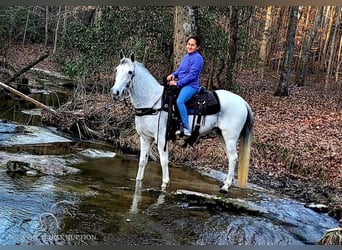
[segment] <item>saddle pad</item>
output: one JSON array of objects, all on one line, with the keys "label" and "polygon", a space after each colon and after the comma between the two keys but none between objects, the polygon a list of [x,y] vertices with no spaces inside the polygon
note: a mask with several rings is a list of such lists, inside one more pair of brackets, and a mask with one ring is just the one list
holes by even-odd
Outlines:
[{"label": "saddle pad", "polygon": [[201,91],[193,96],[186,104],[186,105],[188,109],[188,114],[189,114],[193,115],[198,113],[199,109],[204,108],[204,111],[200,110],[203,115],[208,115],[217,113],[220,109],[220,105],[218,97],[215,91],[203,90],[201,90]]}]

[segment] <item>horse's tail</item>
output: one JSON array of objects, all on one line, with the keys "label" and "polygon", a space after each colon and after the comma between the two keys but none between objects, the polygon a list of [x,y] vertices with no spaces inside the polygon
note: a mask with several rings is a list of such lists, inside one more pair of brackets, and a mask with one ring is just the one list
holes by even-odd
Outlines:
[{"label": "horse's tail", "polygon": [[252,142],[253,122],[253,114],[251,109],[249,105],[246,103],[246,107],[248,112],[246,120],[243,128],[240,134],[240,143],[238,167],[238,184],[240,188],[245,188],[247,185],[248,175],[250,162],[251,146]]}]

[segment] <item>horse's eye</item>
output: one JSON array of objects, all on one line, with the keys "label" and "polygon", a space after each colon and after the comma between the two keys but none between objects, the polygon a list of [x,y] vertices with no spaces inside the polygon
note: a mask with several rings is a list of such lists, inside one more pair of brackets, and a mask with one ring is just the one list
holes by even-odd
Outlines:
[{"label": "horse's eye", "polygon": [[130,74],[134,73],[132,71],[128,71],[129,75]]}]

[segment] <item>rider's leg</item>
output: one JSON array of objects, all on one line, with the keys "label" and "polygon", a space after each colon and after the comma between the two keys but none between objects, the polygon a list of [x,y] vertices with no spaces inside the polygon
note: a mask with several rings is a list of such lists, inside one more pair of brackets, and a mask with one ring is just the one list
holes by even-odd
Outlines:
[{"label": "rider's leg", "polygon": [[176,102],[180,115],[180,116],[184,130],[188,130],[190,134],[190,132],[188,122],[188,116],[187,109],[185,104],[197,91],[198,90],[190,86],[184,86],[181,90],[178,97]]}]

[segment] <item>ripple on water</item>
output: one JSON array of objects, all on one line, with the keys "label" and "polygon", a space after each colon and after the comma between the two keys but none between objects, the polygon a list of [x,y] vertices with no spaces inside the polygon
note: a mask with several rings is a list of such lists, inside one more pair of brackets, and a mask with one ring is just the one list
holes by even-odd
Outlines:
[{"label": "ripple on water", "polygon": [[[41,178],[23,176],[13,178],[7,175],[6,171],[1,168],[0,173],[0,230],[1,234],[0,241],[0,245],[29,244],[45,244],[42,240],[42,235],[49,233],[56,233],[58,229],[55,222],[54,215],[58,221],[63,215],[64,208],[53,206],[61,200],[71,199],[66,193],[60,192],[56,192],[54,185],[55,178],[50,176],[39,177]],[[51,226],[46,227],[47,223]]]}]

